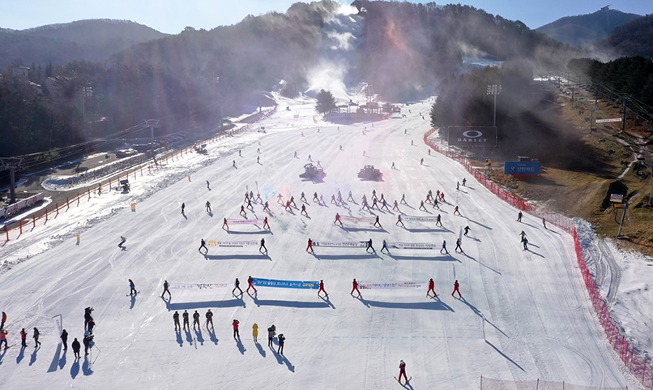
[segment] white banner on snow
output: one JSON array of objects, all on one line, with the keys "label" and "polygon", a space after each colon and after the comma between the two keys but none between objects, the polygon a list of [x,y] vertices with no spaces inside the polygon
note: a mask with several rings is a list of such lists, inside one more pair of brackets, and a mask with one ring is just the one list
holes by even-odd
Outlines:
[{"label": "white banner on snow", "polygon": [[402,221],[423,222],[437,222],[437,217],[435,216],[402,216]]},{"label": "white banner on snow", "polygon": [[397,249],[425,249],[423,250],[437,249],[436,244],[430,243],[409,243],[396,242],[392,243],[388,243],[388,246]]},{"label": "white banner on snow", "polygon": [[232,284],[225,282],[223,283],[169,283],[170,289],[189,290],[205,290],[225,288],[229,287]]},{"label": "white banner on snow", "polygon": [[256,241],[233,241],[227,242],[212,240],[208,240],[207,243],[208,246],[217,247],[238,247],[255,246],[260,244]]},{"label": "white banner on snow", "polygon": [[347,222],[360,223],[358,222],[374,223],[375,221],[375,217],[361,217],[345,216],[341,216],[340,218],[342,222]]},{"label": "white banner on snow", "polygon": [[363,241],[351,242],[335,242],[313,241],[313,246],[316,247],[356,247],[354,248],[362,247],[366,247],[367,243],[367,242]]},{"label": "white banner on snow", "polygon": [[428,283],[408,281],[382,282],[376,282],[358,281],[359,289],[423,289],[427,287]]},{"label": "white banner on snow", "polygon": [[264,220],[260,219],[227,219],[227,223],[230,224],[262,224]]}]

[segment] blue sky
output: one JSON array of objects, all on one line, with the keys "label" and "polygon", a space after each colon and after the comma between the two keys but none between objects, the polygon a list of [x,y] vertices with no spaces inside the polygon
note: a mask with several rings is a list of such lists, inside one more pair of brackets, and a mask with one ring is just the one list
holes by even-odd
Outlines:
[{"label": "blue sky", "polygon": [[[221,25],[235,24],[249,14],[259,15],[272,11],[285,12],[290,5],[296,2],[292,0],[0,0],[0,28],[23,29],[56,23],[65,23],[77,20],[102,18],[130,20],[148,26],[165,33],[178,33],[187,26],[208,29]],[[531,28],[536,28],[565,16],[571,16],[590,13],[610,4],[612,9],[644,15],[653,13],[653,0],[615,0],[609,1],[579,0],[455,0],[449,2],[471,5],[493,14],[498,14],[508,19],[521,21]],[[449,3],[436,1],[437,5]],[[431,1],[411,1],[425,3]]]}]

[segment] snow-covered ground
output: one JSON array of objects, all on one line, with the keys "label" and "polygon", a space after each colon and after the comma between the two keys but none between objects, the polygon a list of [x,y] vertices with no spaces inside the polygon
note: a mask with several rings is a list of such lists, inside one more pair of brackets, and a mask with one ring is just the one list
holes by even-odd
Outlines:
[{"label": "snow-covered ground", "polygon": [[[478,389],[481,377],[520,381],[542,379],[600,388],[638,388],[606,340],[593,312],[576,263],[572,239],[557,228],[544,229],[537,219],[525,215],[522,224],[515,221],[517,210],[502,202],[469,176],[461,165],[433,152],[430,156],[421,140],[430,124],[419,115],[430,110],[428,102],[403,107],[404,116],[379,122],[337,126],[316,121],[313,100],[280,100],[278,113],[260,123],[268,133],[250,132],[207,145],[209,156],[191,154],[133,182],[131,194],[106,193],[84,202],[1,248],[0,305],[8,313],[9,349],[0,353],[0,388],[213,388],[350,389],[396,388],[399,359],[406,361],[411,388]],[[397,211],[378,211],[382,230],[365,223],[334,226],[334,215],[364,217],[372,214],[359,208],[363,194],[371,201],[373,189],[391,202],[405,194],[409,205],[399,205],[407,228],[396,227]],[[58,332],[52,317],[61,314],[70,340],[82,338],[84,307],[95,307],[95,346],[78,362],[58,347]],[[234,297],[231,292],[236,277],[245,290],[249,277],[306,281],[324,280],[329,299],[318,299],[316,290],[259,287],[258,294]],[[251,190],[270,202],[270,215],[257,203],[247,218],[270,218],[271,232],[254,225],[232,225],[230,233],[222,229],[223,218],[238,218],[245,192]],[[425,289],[369,289],[358,299],[350,295],[353,277],[362,282],[426,282],[433,277],[440,299],[425,298]],[[174,311],[204,314],[211,308],[215,329],[175,333],[172,317]],[[305,252],[307,238],[324,242],[358,242],[372,238],[378,254],[366,254],[364,248],[315,248],[315,256]],[[218,241],[265,241],[270,254],[260,255],[257,245],[238,248],[209,247],[207,256],[197,252],[201,238]],[[441,255],[439,250],[390,249],[391,255],[378,253],[383,239],[389,242],[448,244],[450,255]],[[309,155],[323,166],[327,177],[317,184],[299,179]],[[41,330],[43,347],[21,350],[18,331],[37,327]],[[266,329],[273,324],[287,337],[284,357],[267,346]],[[308,216],[286,211],[277,201],[279,193],[286,200],[293,195],[299,207],[301,191],[306,193]],[[447,202],[439,212],[427,204],[427,211],[417,210],[428,191],[444,190]],[[215,284],[211,289],[173,289],[169,303],[160,298],[164,279],[176,284]],[[383,172],[382,182],[361,181],[356,174],[365,164],[373,164]],[[441,213],[444,226],[406,220],[408,216],[433,216]],[[345,199],[351,190],[356,201],[337,206],[329,201],[340,190]],[[454,253],[455,242],[466,225],[472,230],[462,239],[463,254]],[[454,280],[459,279],[464,299],[454,299],[450,294]],[[524,252],[518,237],[522,229],[528,234],[530,249]],[[240,340],[232,338],[232,319],[241,321]],[[133,279],[140,294],[129,297],[128,279]],[[259,324],[259,344],[252,341],[252,324]],[[312,202],[313,192],[324,196],[325,206]],[[125,251],[117,247],[120,236],[128,237]],[[456,182],[467,177],[467,185],[456,192]],[[206,200],[212,203],[213,215],[205,211]],[[640,308],[650,319],[650,306]],[[463,216],[452,215],[457,204]],[[185,216],[179,212],[185,202]]]}]

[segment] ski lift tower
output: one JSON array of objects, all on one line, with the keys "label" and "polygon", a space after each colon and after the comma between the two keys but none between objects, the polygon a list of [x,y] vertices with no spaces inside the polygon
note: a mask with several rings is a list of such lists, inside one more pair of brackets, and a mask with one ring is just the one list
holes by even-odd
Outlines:
[{"label": "ski lift tower", "polygon": [[10,178],[10,204],[16,203],[16,194],[15,187],[16,189],[15,176],[15,172],[21,168],[22,158],[18,157],[7,157],[9,158],[0,157],[0,170],[8,170]]},{"label": "ski lift tower", "polygon": [[158,128],[159,126],[159,120],[157,119],[149,119],[145,121],[145,127],[149,127],[150,128],[151,136],[151,155],[156,166],[157,165],[158,166],[155,156],[154,137],[154,128]]}]

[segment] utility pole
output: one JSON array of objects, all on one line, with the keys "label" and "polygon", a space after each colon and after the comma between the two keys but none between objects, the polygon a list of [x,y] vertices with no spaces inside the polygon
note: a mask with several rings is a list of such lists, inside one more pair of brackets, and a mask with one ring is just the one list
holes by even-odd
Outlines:
[{"label": "utility pole", "polygon": [[145,121],[145,126],[150,128],[151,136],[151,155],[156,166],[157,164],[158,166],[155,156],[154,145],[154,128],[158,128],[159,126],[159,120],[155,119],[149,119]]},{"label": "utility pole", "polygon": [[0,166],[1,170],[9,170],[10,182],[10,204],[16,203],[16,191],[15,172],[21,168],[22,158],[14,157],[10,157],[8,158],[0,158]]},{"label": "utility pole", "polygon": [[626,107],[627,101],[624,97],[622,104],[623,109],[622,118],[622,132],[625,132],[626,120]]},{"label": "utility pole", "polygon": [[623,211],[620,223],[619,224],[619,228],[617,234],[617,238],[621,237],[621,233],[628,207],[628,201],[627,199],[623,205]]}]

